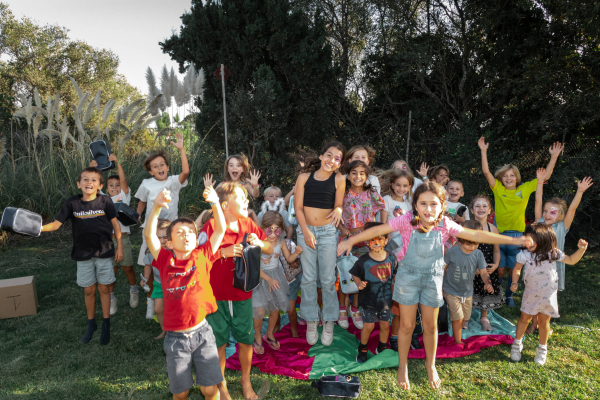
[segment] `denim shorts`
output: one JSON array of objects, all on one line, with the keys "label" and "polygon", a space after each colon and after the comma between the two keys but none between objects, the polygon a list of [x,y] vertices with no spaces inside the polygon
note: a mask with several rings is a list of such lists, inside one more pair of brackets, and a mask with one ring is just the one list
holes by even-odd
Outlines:
[{"label": "denim shorts", "polygon": [[378,311],[372,308],[366,307],[362,307],[363,317],[363,323],[374,323],[380,321],[389,322],[391,317],[391,312],[390,307],[380,311]]},{"label": "denim shorts", "polygon": [[191,388],[194,383],[192,371],[192,364],[195,368],[197,385],[208,387],[216,385],[223,381],[215,338],[211,327],[205,319],[195,330],[187,332],[167,332],[163,347],[166,354],[167,371],[171,393],[176,394],[184,392]]},{"label": "denim shorts", "polygon": [[[499,268],[503,268],[506,267],[510,269],[514,268],[516,262],[516,258],[517,254],[521,251],[522,247],[514,245],[500,245],[500,249],[501,255],[500,261]],[[500,234],[514,238],[518,238],[523,236],[523,232],[511,231],[505,231]]]},{"label": "denim shorts", "polygon": [[77,261],[77,284],[81,287],[88,287],[98,283],[104,285],[112,284],[116,280],[115,277],[113,265],[113,257],[109,258],[94,258],[84,261]]},{"label": "denim shorts", "polygon": [[421,304],[429,307],[436,308],[441,307],[444,303],[442,291],[443,277],[443,270],[432,270],[427,273],[413,270],[403,267],[398,270],[392,299],[400,304],[408,306],[416,304]]}]

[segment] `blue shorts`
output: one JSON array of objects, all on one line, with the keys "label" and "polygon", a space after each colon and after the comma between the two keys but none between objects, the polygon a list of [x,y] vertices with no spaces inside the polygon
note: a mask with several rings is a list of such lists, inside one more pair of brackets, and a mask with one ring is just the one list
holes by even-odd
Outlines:
[{"label": "blue shorts", "polygon": [[444,272],[443,269],[431,271],[426,273],[404,267],[400,267],[397,273],[393,296],[393,300],[400,304],[408,306],[416,304],[421,304],[429,307],[436,308],[441,307],[444,303],[442,291],[443,277]]},{"label": "blue shorts", "polygon": [[[499,268],[506,268],[513,269],[516,263],[516,258],[517,254],[521,251],[522,247],[514,245],[500,245],[500,249],[501,257],[499,265]],[[500,234],[514,238],[518,238],[523,236],[523,232],[511,231],[505,231]]]},{"label": "blue shorts", "polygon": [[289,288],[290,292],[288,296],[288,300],[291,301],[296,301],[298,297],[298,292],[299,292],[303,274],[302,275],[302,271],[298,276],[296,276],[295,280],[289,283]]}]

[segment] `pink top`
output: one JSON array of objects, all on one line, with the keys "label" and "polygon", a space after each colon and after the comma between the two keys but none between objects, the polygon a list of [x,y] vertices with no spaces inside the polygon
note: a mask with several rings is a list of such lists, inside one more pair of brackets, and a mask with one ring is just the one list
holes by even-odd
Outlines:
[{"label": "pink top", "polygon": [[381,210],[385,209],[385,204],[380,194],[375,191],[364,191],[361,193],[357,193],[350,189],[343,199],[343,211],[342,216],[344,225],[347,229],[362,228],[366,223],[375,221],[375,215]]},{"label": "pink top", "polygon": [[[403,259],[408,248],[412,231],[418,228],[418,226],[412,226],[411,222],[413,218],[413,214],[412,211],[388,221],[389,226],[395,231],[399,232],[402,237],[402,248],[397,255],[397,259],[399,260]],[[434,231],[438,230],[442,230],[442,243],[447,243],[450,238],[455,236],[463,231],[463,227],[452,220],[451,218],[444,216],[442,220],[443,222],[443,226],[437,226],[433,228]]]}]

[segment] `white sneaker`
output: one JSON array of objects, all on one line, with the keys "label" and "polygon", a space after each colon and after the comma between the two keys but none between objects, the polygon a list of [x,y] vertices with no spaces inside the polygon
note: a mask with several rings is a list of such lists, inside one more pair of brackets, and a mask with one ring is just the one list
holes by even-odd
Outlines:
[{"label": "white sneaker", "polygon": [[521,359],[521,355],[523,347],[522,343],[519,344],[513,343],[511,347],[511,352],[510,356],[511,360],[516,361],[520,361]]},{"label": "white sneaker", "polygon": [[317,328],[318,322],[316,321],[307,321],[307,325],[306,338],[307,342],[309,345],[313,345],[317,343],[319,338],[319,336]]},{"label": "white sneaker", "polygon": [[[340,316],[337,322],[340,327],[347,330],[349,327],[349,321],[347,311],[345,308],[340,308]],[[347,314],[344,316],[341,315],[342,311],[343,312]]]},{"label": "white sneaker", "polygon": [[349,305],[347,309],[348,314],[351,318],[353,323],[356,328],[362,330],[363,326],[364,326],[362,318],[362,314],[360,308],[355,312],[352,311],[351,305]]},{"label": "white sneaker", "polygon": [[540,346],[538,346],[536,350],[536,355],[534,359],[534,362],[539,365],[544,365],[546,361],[547,357],[547,348],[545,349]]},{"label": "white sneaker", "polygon": [[137,308],[137,307],[139,304],[139,291],[133,292],[131,288],[130,291],[130,304],[131,308]]},{"label": "white sneaker", "polygon": [[325,321],[323,325],[323,331],[321,337],[321,343],[325,346],[330,346],[332,343],[333,339],[334,321]]},{"label": "white sneaker", "polygon": [[153,319],[155,314],[154,309],[154,299],[150,298],[147,298],[147,304],[146,319]]},{"label": "white sneaker", "polygon": [[115,296],[113,295],[111,295],[110,306],[110,314],[111,316],[115,314],[117,311],[117,300]]}]

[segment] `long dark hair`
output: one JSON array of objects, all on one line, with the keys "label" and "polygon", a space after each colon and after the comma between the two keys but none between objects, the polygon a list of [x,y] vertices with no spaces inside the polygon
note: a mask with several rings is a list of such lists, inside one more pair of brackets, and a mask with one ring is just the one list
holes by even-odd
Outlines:
[{"label": "long dark hair", "polygon": [[364,162],[359,160],[356,160],[352,162],[343,166],[342,169],[347,176],[346,179],[346,184],[345,193],[347,194],[351,187],[351,183],[349,179],[350,172],[355,169],[359,167],[364,168],[365,173],[367,177],[363,186],[363,191],[373,191],[372,186],[369,182],[368,177],[371,171],[370,167]]},{"label": "long dark hair", "polygon": [[559,255],[557,243],[557,238],[555,233],[551,226],[543,223],[536,223],[529,224],[526,228],[524,234],[530,236],[536,244],[536,247],[532,254],[537,265],[538,264],[544,261],[551,261],[551,262],[559,260]]},{"label": "long dark hair", "polygon": [[442,211],[436,219],[433,224],[431,228],[432,229],[439,224],[442,219],[444,215],[444,211],[446,208],[446,202],[445,191],[443,187],[436,182],[432,180],[427,180],[422,184],[418,186],[413,195],[412,201],[413,213],[414,218],[411,222],[411,226],[418,226],[420,223],[417,206],[418,199],[422,193],[431,192],[438,197],[441,203],[441,207]]},{"label": "long dark hair", "polygon": [[320,155],[324,155],[328,149],[332,147],[336,148],[342,152],[341,160],[343,160],[345,156],[346,150],[344,146],[341,142],[337,141],[330,141],[322,147],[321,151],[318,156],[315,152],[304,152],[307,154],[303,154],[304,158],[304,166],[300,170],[301,173],[311,172],[319,170],[321,167],[321,161],[319,158]]}]

